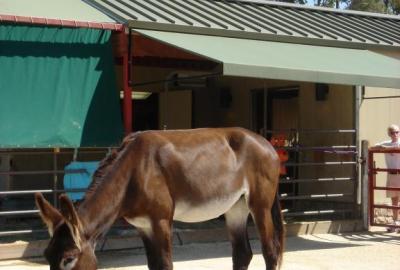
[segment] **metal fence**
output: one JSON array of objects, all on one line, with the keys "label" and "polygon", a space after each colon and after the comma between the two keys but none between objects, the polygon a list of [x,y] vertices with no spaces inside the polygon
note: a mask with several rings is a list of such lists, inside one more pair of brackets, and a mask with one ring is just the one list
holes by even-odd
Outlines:
[{"label": "metal fence", "polygon": [[[287,152],[290,159],[284,164],[287,173],[280,178],[280,196],[284,216],[287,221],[296,220],[305,221],[319,219],[340,219],[357,217],[359,213],[359,202],[357,202],[358,174],[357,166],[358,152],[355,143],[356,130],[275,130],[266,132],[265,136],[270,139],[272,134],[285,133],[290,138],[284,146],[276,147]],[[10,185],[6,188],[0,189],[0,199],[2,203],[0,211],[0,242],[22,238],[37,239],[36,235],[43,234],[43,238],[47,237],[47,232],[38,217],[38,211],[35,207],[34,200],[34,193],[41,192],[57,207],[59,194],[66,192],[79,191],[85,191],[81,189],[65,189],[62,181],[65,174],[82,173],[82,170],[65,170],[64,167],[73,160],[88,161],[98,161],[104,158],[110,150],[109,148],[81,148],[79,149],[20,149],[0,150],[0,157],[8,156],[12,163],[9,168],[0,170],[0,180],[9,179]],[[311,135],[316,136],[339,136],[344,135],[345,139],[341,138],[347,144],[329,145],[307,145],[303,143],[301,137],[305,135]]]},{"label": "metal fence", "polygon": [[[36,237],[32,234],[47,232],[38,217],[38,211],[35,206],[34,199],[34,194],[38,192],[42,193],[46,198],[56,206],[58,205],[58,196],[62,193],[68,192],[85,191],[85,189],[65,189],[63,186],[63,178],[65,174],[74,174],[87,172],[83,169],[71,169],[67,170],[63,168],[72,161],[78,160],[83,161],[97,161],[103,159],[107,153],[112,149],[108,148],[57,149],[4,149],[0,150],[0,157],[2,162],[2,166],[0,172],[0,189],[0,228],[0,242],[7,241],[4,237],[11,236],[16,236],[13,238],[23,237],[16,235],[25,235],[24,237]],[[4,162],[9,162],[9,164],[4,164]]]},{"label": "metal fence", "polygon": [[[369,214],[369,226],[375,226],[400,228],[400,224],[395,224],[395,220],[393,220],[393,211],[400,211],[400,206],[379,202],[377,202],[375,194],[376,191],[399,191],[400,193],[400,188],[396,187],[392,187],[385,185],[381,185],[377,184],[376,178],[376,174],[381,173],[400,174],[400,169],[395,169],[381,168],[376,166],[375,159],[376,154],[400,154],[400,149],[370,149],[368,152],[368,182],[369,186],[368,188],[369,194],[368,198],[369,198],[368,204],[369,208],[368,210]],[[378,209],[379,210],[384,210],[384,212],[379,213]],[[390,222],[390,218],[392,221]]]},{"label": "metal fence", "polygon": [[[285,134],[287,141],[286,145],[276,148],[286,150],[290,159],[284,165],[287,171],[286,175],[282,175],[280,182],[280,192],[284,215],[287,220],[295,219],[305,221],[319,219],[335,219],[354,218],[360,216],[359,203],[357,196],[359,184],[358,175],[358,150],[356,144],[356,130],[339,129],[323,130],[292,130],[267,130],[264,135],[270,140],[274,134]],[[311,142],[312,145],[307,145],[302,138],[313,135],[317,138],[323,136],[336,136],[342,144],[334,145],[334,139],[330,140],[330,144],[319,145],[315,145],[315,142]]]}]

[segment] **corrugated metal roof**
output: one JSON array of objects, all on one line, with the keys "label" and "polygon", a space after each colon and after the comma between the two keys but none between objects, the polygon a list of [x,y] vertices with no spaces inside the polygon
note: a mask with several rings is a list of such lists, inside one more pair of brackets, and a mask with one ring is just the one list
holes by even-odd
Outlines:
[{"label": "corrugated metal roof", "polygon": [[128,24],[132,28],[170,31],[255,39],[335,46],[341,46],[359,48],[388,46],[393,47],[400,47],[400,16],[387,16],[373,13],[341,11],[325,8],[318,8],[273,2],[262,1],[214,0],[84,0],[120,22]]}]

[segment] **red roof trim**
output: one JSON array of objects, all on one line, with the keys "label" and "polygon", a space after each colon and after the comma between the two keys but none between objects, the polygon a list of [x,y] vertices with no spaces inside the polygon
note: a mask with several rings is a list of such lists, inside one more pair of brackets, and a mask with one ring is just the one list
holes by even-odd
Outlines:
[{"label": "red roof trim", "polygon": [[60,26],[70,27],[83,28],[88,28],[103,29],[117,31],[123,31],[123,25],[115,23],[100,23],[94,22],[76,21],[72,20],[52,19],[43,18],[35,17],[20,16],[8,15],[0,15],[0,22],[26,23],[31,24],[47,25]]}]

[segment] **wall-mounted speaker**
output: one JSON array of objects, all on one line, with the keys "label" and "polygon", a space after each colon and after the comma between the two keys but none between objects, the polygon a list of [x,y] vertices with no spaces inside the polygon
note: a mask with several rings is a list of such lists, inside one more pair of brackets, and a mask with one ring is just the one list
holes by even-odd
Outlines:
[{"label": "wall-mounted speaker", "polygon": [[232,97],[231,90],[229,88],[225,87],[220,89],[220,107],[226,109],[230,107],[232,101]]},{"label": "wall-mounted speaker", "polygon": [[318,101],[323,101],[327,99],[327,95],[329,94],[329,85],[327,84],[320,83],[316,83],[315,86],[315,100]]}]

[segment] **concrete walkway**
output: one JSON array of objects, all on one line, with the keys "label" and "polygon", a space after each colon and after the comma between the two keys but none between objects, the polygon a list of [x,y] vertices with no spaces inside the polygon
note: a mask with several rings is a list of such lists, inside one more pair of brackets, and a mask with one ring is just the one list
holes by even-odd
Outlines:
[{"label": "concrete walkway", "polygon": [[[336,235],[329,234],[307,235],[287,238],[282,270],[331,270],[336,269],[373,270],[400,270],[400,235],[395,233],[373,232]],[[205,270],[210,269],[231,270],[230,244],[226,242],[194,244],[174,247],[174,270]],[[99,267],[104,270],[119,269],[147,270],[146,261],[143,249],[130,249],[132,250],[111,251],[98,253]],[[39,258],[30,260],[14,260],[0,261],[0,270],[34,270],[49,269]],[[251,240],[254,254],[249,270],[265,269],[258,241]]]}]

